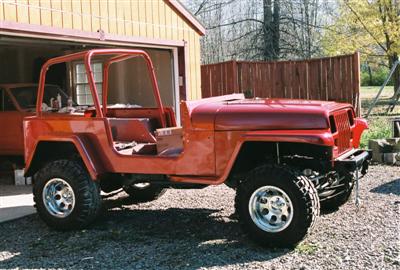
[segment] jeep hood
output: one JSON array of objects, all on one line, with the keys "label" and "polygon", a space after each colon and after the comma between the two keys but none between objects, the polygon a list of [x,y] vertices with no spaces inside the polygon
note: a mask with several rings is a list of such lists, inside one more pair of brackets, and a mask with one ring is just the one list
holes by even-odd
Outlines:
[{"label": "jeep hood", "polygon": [[243,99],[239,100],[210,102],[197,105],[192,109],[191,116],[192,126],[195,128],[211,128],[213,123],[214,129],[218,131],[237,130],[296,130],[319,129],[325,129],[329,128],[329,114],[333,111],[351,107],[352,105],[333,102],[286,99]]}]

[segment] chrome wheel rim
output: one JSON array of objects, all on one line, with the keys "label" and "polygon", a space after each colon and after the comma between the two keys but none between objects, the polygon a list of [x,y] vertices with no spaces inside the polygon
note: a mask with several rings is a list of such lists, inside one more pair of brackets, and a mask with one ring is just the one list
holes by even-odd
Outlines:
[{"label": "chrome wheel rim", "polygon": [[45,207],[48,212],[53,216],[61,218],[65,218],[71,214],[74,208],[75,204],[75,195],[73,190],[71,186],[64,180],[60,178],[53,178],[47,182],[43,190],[42,195],[42,199]]},{"label": "chrome wheel rim", "polygon": [[249,212],[252,219],[255,224],[261,229],[267,232],[275,233],[283,230],[288,227],[292,220],[293,216],[293,205],[288,195],[281,189],[277,187],[273,186],[263,186],[254,191],[250,198],[249,203]]}]

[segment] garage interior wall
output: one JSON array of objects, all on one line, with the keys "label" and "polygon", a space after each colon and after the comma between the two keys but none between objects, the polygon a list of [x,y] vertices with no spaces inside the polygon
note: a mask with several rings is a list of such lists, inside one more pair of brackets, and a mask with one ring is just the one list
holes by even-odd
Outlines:
[{"label": "garage interior wall", "polygon": [[9,83],[33,83],[37,74],[34,63],[40,61],[40,58],[44,59],[48,59],[54,56],[61,55],[62,51],[53,47],[44,49],[40,48],[28,47],[9,45],[0,45],[0,83],[4,84]]},{"label": "garage interior wall", "polygon": [[[108,102],[112,104],[119,103],[122,99],[126,103],[140,105],[146,107],[152,107],[157,106],[153,95],[151,82],[145,61],[140,56],[126,61],[113,64],[110,69],[109,82],[109,93]],[[174,77],[173,71],[172,52],[169,50],[157,50],[153,49],[148,51],[155,67],[155,71],[163,105],[173,107],[175,102],[174,95],[174,88],[173,81],[170,79]]]},{"label": "garage interior wall", "polygon": [[[84,44],[72,44],[64,42],[48,41],[33,39],[12,38],[4,39],[0,38],[0,84],[29,83],[38,83],[38,79],[41,65],[46,60],[50,58],[78,51],[86,50],[95,47]],[[137,104],[143,106],[155,106],[154,98],[152,87],[144,60],[139,57],[118,63],[113,64],[110,69],[109,92],[109,104],[121,103],[126,104]],[[171,50],[161,49],[146,49],[152,59],[156,74],[162,100],[164,105],[173,107],[175,102],[174,95],[174,83],[173,58]],[[59,85],[68,93],[74,95],[74,90],[67,89],[69,85],[67,74],[72,71],[60,68],[58,73],[64,73],[54,79],[50,83]],[[48,74],[52,73],[55,66],[49,69]],[[45,45],[51,43],[51,46]]]},{"label": "garage interior wall", "polygon": [[122,1],[110,0],[106,1],[98,0],[65,0],[61,1],[55,0],[38,1],[0,1],[0,20],[25,24],[38,25],[77,30],[86,32],[95,33],[100,30],[104,31],[106,40],[108,35],[136,37],[142,37],[159,40],[186,41],[187,55],[186,61],[187,75],[188,99],[201,99],[200,78],[200,36],[187,22],[162,0],[130,0]]}]

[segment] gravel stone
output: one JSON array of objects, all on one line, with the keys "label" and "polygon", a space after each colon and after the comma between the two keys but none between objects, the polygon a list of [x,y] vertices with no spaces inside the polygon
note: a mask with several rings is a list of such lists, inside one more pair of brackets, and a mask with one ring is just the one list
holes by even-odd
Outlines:
[{"label": "gravel stone", "polygon": [[257,246],[247,239],[233,216],[234,190],[224,186],[209,187],[201,190],[170,190],[157,201],[135,205],[129,205],[129,200],[124,192],[105,200],[106,210],[102,217],[92,226],[85,230],[69,232],[59,232],[49,229],[36,214],[14,221],[0,224],[0,269],[34,268],[73,269],[274,269],[347,269],[400,269],[400,168],[377,165],[371,167],[366,177],[361,180],[360,185],[361,206],[357,210],[353,199],[335,212],[322,215],[310,235],[294,249],[264,249]]}]

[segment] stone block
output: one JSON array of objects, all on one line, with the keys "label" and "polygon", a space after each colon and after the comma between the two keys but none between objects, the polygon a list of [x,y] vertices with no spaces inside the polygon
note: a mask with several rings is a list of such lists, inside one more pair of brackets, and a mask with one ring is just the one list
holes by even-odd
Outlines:
[{"label": "stone block", "polygon": [[383,153],[379,153],[373,152],[372,155],[372,160],[373,162],[382,163],[384,162],[384,156],[383,158],[384,154]]},{"label": "stone block", "polygon": [[373,160],[379,162],[383,161],[383,155],[380,154],[389,153],[395,153],[400,152],[400,138],[388,138],[386,139],[381,139],[369,140],[369,149],[371,149],[374,157]]},{"label": "stone block", "polygon": [[400,153],[384,153],[383,156],[384,163],[385,163],[389,165],[396,165],[400,160]]},{"label": "stone block", "polygon": [[26,185],[31,185],[32,183],[32,178],[30,177],[24,177],[24,170],[22,169],[17,169],[15,170],[14,171],[14,181],[15,185],[19,186]]}]

